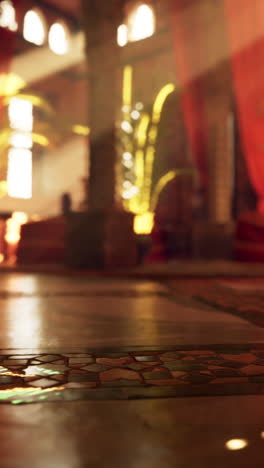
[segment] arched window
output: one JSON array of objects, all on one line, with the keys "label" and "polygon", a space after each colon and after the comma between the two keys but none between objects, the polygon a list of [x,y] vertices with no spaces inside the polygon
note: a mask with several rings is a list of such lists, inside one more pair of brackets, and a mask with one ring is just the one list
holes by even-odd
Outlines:
[{"label": "arched window", "polygon": [[18,27],[16,20],[16,16],[15,9],[11,1],[7,0],[3,0],[0,4],[0,27],[2,27],[10,30],[11,31],[17,31]]},{"label": "arched window", "polygon": [[9,197],[28,199],[32,197],[32,148],[33,144],[32,140],[33,120],[33,105],[29,100],[16,97],[12,97],[9,103],[8,112],[10,127],[12,130],[11,136],[9,141],[10,147],[8,153],[7,189]]},{"label": "arched window", "polygon": [[123,24],[118,27],[117,36],[117,42],[120,47],[124,47],[127,44],[128,40],[128,29],[126,25],[124,24]]},{"label": "arched window", "polygon": [[67,53],[69,49],[69,35],[67,27],[61,22],[55,22],[51,27],[49,31],[48,42],[49,40],[49,46],[51,50],[55,53],[59,55],[63,55]]},{"label": "arched window", "polygon": [[153,9],[147,4],[143,4],[138,6],[131,14],[128,21],[129,37],[129,41],[137,41],[149,37],[153,35],[155,31],[155,17]]},{"label": "arched window", "polygon": [[33,127],[33,108],[32,104],[29,100],[16,97],[13,97],[10,101],[8,109],[8,115],[10,123],[10,127],[13,129],[24,132],[31,132]]},{"label": "arched window", "polygon": [[47,30],[44,18],[40,12],[36,10],[29,10],[24,17],[23,34],[24,39],[36,45],[43,45],[46,39],[46,34]]}]

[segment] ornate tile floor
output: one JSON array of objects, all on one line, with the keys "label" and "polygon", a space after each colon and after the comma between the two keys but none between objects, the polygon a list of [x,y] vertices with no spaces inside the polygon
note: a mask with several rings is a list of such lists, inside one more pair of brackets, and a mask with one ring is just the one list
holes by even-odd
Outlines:
[{"label": "ornate tile floor", "polygon": [[0,355],[0,402],[16,404],[41,401],[97,399],[126,399],[177,396],[248,394],[264,393],[264,346],[249,345],[244,347],[224,346],[218,346],[211,348],[191,349],[187,348],[149,349],[144,348],[117,352],[105,352],[49,354],[21,354],[17,355],[7,351]]}]

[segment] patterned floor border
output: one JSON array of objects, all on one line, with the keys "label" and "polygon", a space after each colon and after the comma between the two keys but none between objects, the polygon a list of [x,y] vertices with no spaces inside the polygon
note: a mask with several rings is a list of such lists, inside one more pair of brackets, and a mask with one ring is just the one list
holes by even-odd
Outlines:
[{"label": "patterned floor border", "polygon": [[222,345],[206,347],[159,347],[123,348],[119,350],[67,350],[40,351],[28,350],[0,350],[0,402],[15,404],[58,401],[93,400],[120,400],[174,397],[256,394],[264,394],[264,345]]}]

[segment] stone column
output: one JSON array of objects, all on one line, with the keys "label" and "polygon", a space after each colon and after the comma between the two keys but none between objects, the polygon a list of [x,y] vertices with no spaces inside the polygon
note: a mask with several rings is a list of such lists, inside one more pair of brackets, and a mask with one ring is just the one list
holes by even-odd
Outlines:
[{"label": "stone column", "polygon": [[234,187],[234,158],[232,142],[232,130],[230,126],[230,100],[227,92],[224,93],[220,86],[214,86],[206,96],[206,107],[208,126],[208,143],[207,147],[208,163],[208,223],[198,223],[194,230],[194,255],[209,258],[230,258],[232,255],[232,243],[234,227],[232,216],[233,193]]},{"label": "stone column", "polygon": [[88,212],[74,213],[69,217],[69,230],[68,237],[69,245],[68,262],[71,266],[78,267],[98,268],[131,266],[136,263],[136,250],[135,237],[133,231],[133,218],[132,214],[125,212],[118,201],[118,194],[116,184],[117,165],[116,132],[116,117],[122,94],[118,79],[118,69],[120,61],[120,49],[117,44],[117,29],[123,18],[122,5],[124,0],[83,0],[83,22],[86,38],[86,49],[89,68],[89,123],[91,131],[90,136],[90,169],[88,189]]},{"label": "stone column", "polygon": [[209,127],[208,144],[208,161],[209,183],[209,221],[220,224],[229,223],[232,219],[232,210],[234,183],[234,157],[232,141],[232,130],[230,124],[231,113],[228,107],[221,106],[221,102],[214,103],[215,115],[211,115]]},{"label": "stone column", "polygon": [[89,206],[91,210],[103,210],[115,207],[116,188],[115,183],[116,157],[115,118],[119,102],[119,96],[123,92],[118,87],[117,77],[120,55],[120,49],[117,44],[117,28],[122,20],[122,2],[118,0],[83,0],[83,21],[86,38],[86,50],[89,69],[89,122],[91,131],[90,138],[90,152]]}]

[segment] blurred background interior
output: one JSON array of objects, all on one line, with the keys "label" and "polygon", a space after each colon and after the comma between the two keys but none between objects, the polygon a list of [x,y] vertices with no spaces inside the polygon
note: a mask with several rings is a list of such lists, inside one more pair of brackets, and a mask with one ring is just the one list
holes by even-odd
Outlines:
[{"label": "blurred background interior", "polygon": [[55,0],[1,0],[0,6],[0,260],[5,263],[32,264],[55,263],[80,268],[99,268],[133,266],[139,263],[166,262],[177,259],[221,259],[249,261],[264,261],[264,225],[262,220],[264,188],[263,138],[262,67],[264,48],[261,2],[243,0],[239,12],[231,0],[211,1],[150,0],[146,2],[134,0],[103,1]]}]

